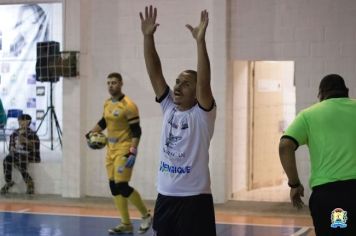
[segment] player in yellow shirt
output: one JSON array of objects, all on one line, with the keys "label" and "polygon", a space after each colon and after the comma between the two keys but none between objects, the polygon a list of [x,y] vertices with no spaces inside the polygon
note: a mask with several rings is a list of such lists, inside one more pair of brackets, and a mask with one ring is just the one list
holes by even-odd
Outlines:
[{"label": "player in yellow shirt", "polygon": [[123,83],[121,75],[115,72],[108,75],[107,80],[108,90],[111,96],[104,104],[104,110],[102,118],[89,133],[86,134],[87,140],[93,132],[100,132],[106,129],[108,140],[107,145],[106,166],[110,189],[113,196],[115,204],[121,216],[121,224],[109,230],[109,234],[119,234],[132,233],[133,229],[128,210],[128,199],[139,210],[142,216],[142,221],[138,233],[144,233],[151,227],[152,218],[149,212],[143,202],[139,193],[128,184],[130,180],[137,153],[137,149],[141,134],[139,114],[137,107],[131,99],[122,93],[122,89]]}]

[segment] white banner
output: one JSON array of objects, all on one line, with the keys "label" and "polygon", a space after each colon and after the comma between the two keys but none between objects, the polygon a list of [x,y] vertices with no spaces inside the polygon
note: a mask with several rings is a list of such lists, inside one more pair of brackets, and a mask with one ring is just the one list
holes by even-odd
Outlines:
[{"label": "white banner", "polygon": [[[12,109],[20,109],[32,116],[32,122],[31,127],[35,130],[39,125],[50,104],[49,103],[50,87],[48,82],[43,83],[36,81],[35,69],[36,59],[36,47],[38,42],[51,41],[57,41],[62,45],[62,3],[49,3],[47,4],[26,4],[4,5],[0,5],[0,95],[5,111]],[[56,105],[62,106],[62,82],[61,80],[53,85],[53,100]],[[49,138],[50,130],[49,132],[50,112],[45,118],[38,133],[41,139]],[[6,127],[12,129],[18,127],[17,120],[9,118]],[[56,112],[61,124],[62,116],[62,109],[60,106],[60,113]]]}]

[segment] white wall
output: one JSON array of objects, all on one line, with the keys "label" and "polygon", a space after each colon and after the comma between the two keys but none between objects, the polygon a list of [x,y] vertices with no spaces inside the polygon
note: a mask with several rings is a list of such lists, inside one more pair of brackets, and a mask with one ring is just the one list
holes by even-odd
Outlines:
[{"label": "white wall", "polygon": [[[124,77],[124,92],[136,102],[140,110],[143,133],[133,176],[132,185],[137,188],[145,199],[155,199],[156,195],[155,179],[158,166],[158,150],[161,125],[161,114],[159,106],[154,100],[154,95],[145,68],[143,56],[143,39],[140,27],[139,11],[143,11],[146,5],[154,3],[158,8],[158,22],[161,24],[156,34],[157,49],[161,57],[163,69],[168,83],[172,86],[176,77],[182,70],[190,68],[196,69],[196,53],[195,42],[185,24],[198,25],[201,10],[206,9],[210,12],[210,23],[207,34],[207,45],[211,60],[213,90],[218,107],[218,115],[214,137],[211,148],[211,165],[212,187],[216,202],[223,202],[226,198],[226,189],[229,184],[226,168],[228,165],[225,148],[225,111],[226,95],[225,91],[226,77],[226,6],[224,1],[197,1],[192,4],[190,0],[178,1],[168,1],[108,0],[104,1],[88,0],[63,0],[64,12],[64,50],[80,50],[80,79],[63,79],[63,150],[62,161],[55,163],[50,162],[32,166],[38,193],[48,193],[59,194],[65,197],[96,196],[110,196],[104,164],[105,151],[91,151],[85,144],[84,134],[101,118],[104,100],[108,98],[106,79],[108,73],[118,70]],[[55,151],[47,155],[61,156],[61,151]],[[35,1],[10,1],[14,3],[33,2]],[[1,0],[0,3],[10,3]],[[51,173],[46,175],[39,173]]]},{"label": "white wall", "polygon": [[[351,97],[356,95],[355,87],[356,43],[356,2],[352,0],[335,1],[331,0],[315,0],[311,1],[305,0],[298,1],[292,0],[234,0],[228,7],[231,12],[230,60],[290,60],[295,61],[296,100],[297,112],[306,107],[316,102],[317,88],[322,77],[329,73],[339,73],[344,77],[349,88]],[[310,168],[307,150],[304,146],[297,152],[300,177],[306,187],[308,186],[309,168]],[[306,188],[306,199],[310,194],[310,190]]]},{"label": "white wall", "polygon": [[[146,5],[154,3],[158,8],[158,20],[159,26],[155,36],[157,49],[162,61],[163,71],[169,85],[173,86],[176,76],[183,70],[189,68],[196,69],[196,51],[195,42],[185,24],[198,25],[201,10],[206,9],[210,12],[210,22],[207,35],[207,46],[211,58],[213,91],[218,105],[218,115],[214,137],[211,149],[211,171],[213,191],[216,203],[226,201],[226,187],[228,183],[226,176],[227,159],[225,153],[225,111],[226,96],[225,92],[226,76],[226,49],[225,45],[226,19],[226,11],[224,2],[202,1],[191,2],[187,0],[181,1],[156,1],[108,0],[106,1],[81,1],[81,37],[80,41],[81,61],[81,70],[84,70],[79,79],[86,82],[80,85],[80,96],[74,103],[80,100],[82,113],[80,117],[80,128],[81,136],[95,124],[101,117],[104,101],[108,96],[106,85],[106,75],[115,70],[122,74],[124,82],[123,91],[136,102],[139,108],[143,133],[139,149],[139,154],[132,180],[132,185],[137,188],[145,199],[155,199],[157,193],[155,183],[158,166],[158,151],[160,136],[162,115],[159,106],[154,99],[154,94],[149,81],[145,67],[143,56],[143,39],[140,26],[139,11],[143,11]],[[79,195],[102,196],[110,196],[104,165],[104,151],[90,151],[82,140],[80,155],[84,175],[77,178],[85,179],[85,187]],[[68,122],[66,129],[77,132],[77,126],[71,126],[73,122]],[[77,142],[77,138],[68,137],[67,142]],[[75,150],[67,151],[69,159],[78,157],[70,156]],[[68,101],[65,106],[74,106]],[[76,171],[79,166],[73,166]]]},{"label": "white wall", "polygon": [[[154,1],[124,0],[64,0],[65,23],[64,42],[67,50],[80,50],[80,75],[78,80],[65,80],[63,86],[63,129],[64,133],[63,162],[56,165],[43,163],[44,167],[49,176],[36,179],[40,193],[54,193],[70,197],[89,196],[110,196],[104,166],[104,151],[90,151],[86,146],[83,136],[101,117],[103,101],[108,97],[105,82],[106,75],[114,70],[122,73],[124,80],[124,91],[135,100],[140,109],[143,133],[132,183],[141,193],[145,199],[154,199],[156,194],[155,187],[161,117],[159,107],[154,101],[154,95],[149,83],[145,69],[138,12],[143,10],[145,5],[153,3],[158,7],[158,21],[160,25],[156,34],[157,49],[161,57],[165,75],[170,85],[181,70],[196,67],[196,52],[192,38],[184,25],[187,23],[198,24],[200,10],[207,9],[210,14],[210,22],[207,35],[208,50],[211,57],[213,90],[218,106],[218,114],[215,132],[211,147],[211,171],[213,192],[216,202],[224,202],[231,192],[231,128],[233,110],[231,101],[232,89],[232,77],[231,68],[226,69],[226,60],[295,60],[296,96],[297,111],[315,102],[319,80],[327,73],[341,73],[350,88],[351,96],[355,94],[356,81],[353,77],[355,73],[356,55],[356,2],[352,0],[299,0],[201,0],[193,2],[189,0],[158,0]],[[302,148],[298,153],[298,165],[301,178],[306,186],[309,173],[309,162],[306,149]],[[0,3],[33,2],[33,1],[9,1],[0,0]],[[53,188],[53,183],[61,183],[59,188]]]},{"label": "white wall", "polygon": [[[232,145],[232,157],[234,157],[232,169],[233,169],[232,178],[232,195],[242,190],[246,190],[248,185],[249,161],[248,163],[249,151],[249,116],[249,87],[249,61],[235,61],[232,63],[233,69],[233,73],[232,77],[234,94],[232,98],[233,102],[233,116],[234,118],[232,128],[233,132],[234,130],[232,140],[234,141],[234,145]],[[233,199],[236,199],[236,196],[233,196]]]}]

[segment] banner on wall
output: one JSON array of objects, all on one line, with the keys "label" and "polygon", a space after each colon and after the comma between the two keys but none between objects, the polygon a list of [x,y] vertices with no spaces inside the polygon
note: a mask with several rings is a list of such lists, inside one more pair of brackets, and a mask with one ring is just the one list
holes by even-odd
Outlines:
[{"label": "banner on wall", "polygon": [[[36,46],[38,42],[53,41],[62,42],[62,7],[61,3],[50,3],[46,4],[28,4],[0,5],[0,97],[6,111],[10,109],[21,109],[25,113],[32,115],[32,122],[31,126],[35,131],[40,123],[49,106],[49,91],[50,87],[48,83],[36,81],[35,67],[36,63]],[[50,117],[48,114],[42,124],[38,134],[42,139],[49,137],[49,125]],[[55,103],[61,105],[61,94],[59,100],[55,92],[62,89],[62,83],[60,80],[56,85],[55,91],[53,92]],[[16,119],[8,119],[7,127],[12,129],[18,126]],[[61,112],[57,112],[57,116],[63,117]]]}]

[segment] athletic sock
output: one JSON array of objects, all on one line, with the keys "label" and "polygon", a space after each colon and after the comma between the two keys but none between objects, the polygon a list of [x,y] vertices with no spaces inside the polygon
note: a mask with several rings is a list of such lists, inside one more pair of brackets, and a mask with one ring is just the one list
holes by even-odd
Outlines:
[{"label": "athletic sock", "polygon": [[143,217],[147,216],[148,212],[148,211],[142,200],[142,199],[139,193],[135,190],[134,190],[128,198],[131,203],[137,208]]},{"label": "athletic sock", "polygon": [[114,196],[114,201],[117,208],[119,212],[119,215],[121,215],[121,222],[124,224],[131,224],[128,208],[128,203],[126,198],[120,195],[116,195],[118,196]]}]

